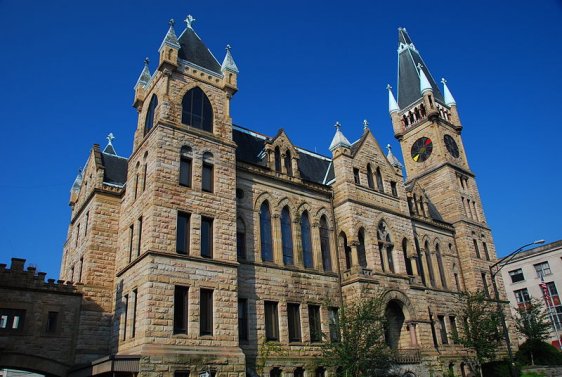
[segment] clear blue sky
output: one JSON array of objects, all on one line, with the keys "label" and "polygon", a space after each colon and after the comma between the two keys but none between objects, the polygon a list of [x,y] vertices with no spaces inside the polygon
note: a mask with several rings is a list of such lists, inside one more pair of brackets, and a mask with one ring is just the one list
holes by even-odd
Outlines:
[{"label": "clear blue sky", "polygon": [[562,4],[559,0],[527,1],[291,1],[165,1],[131,0],[86,2],[65,0],[52,1],[0,0],[0,106],[2,138],[0,157],[0,263],[8,263],[12,256],[25,258],[56,279],[70,215],[68,204],[70,186],[94,143],[105,145],[105,136],[113,131],[118,154],[129,156],[137,112],[131,107],[134,85],[147,55],[151,60],[152,71],[157,64],[157,50],[167,30],[170,17],[176,19],[176,33],[181,33],[187,13],[197,18],[194,28],[221,62],[228,42],[240,71],[239,91],[232,101],[234,123],[271,135],[283,127],[295,144],[327,155],[336,119],[342,123],[345,135],[352,141],[360,136],[365,117],[380,145],[392,144],[400,156],[387,110],[386,83],[396,86],[397,64],[397,27],[406,27],[436,80],[444,75],[457,102],[464,128],[463,137],[472,170],[476,173],[483,204],[500,256],[523,244],[541,238],[551,242],[562,238],[562,174],[560,162],[562,134],[562,47]]}]

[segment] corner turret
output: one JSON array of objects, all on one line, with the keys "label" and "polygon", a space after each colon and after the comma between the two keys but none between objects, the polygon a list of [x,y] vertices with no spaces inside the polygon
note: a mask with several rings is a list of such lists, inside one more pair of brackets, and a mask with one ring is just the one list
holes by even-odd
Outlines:
[{"label": "corner turret", "polygon": [[159,56],[159,63],[158,70],[162,71],[167,68],[172,70],[178,67],[178,53],[181,46],[179,42],[175,33],[174,27],[175,21],[172,19],[170,19],[169,24],[169,28],[167,33],[159,49],[158,48]]},{"label": "corner turret", "polygon": [[144,66],[134,87],[135,93],[133,105],[137,109],[141,106],[145,99],[146,93],[146,88],[151,80],[151,76],[149,68],[149,60],[147,56],[144,62]]}]

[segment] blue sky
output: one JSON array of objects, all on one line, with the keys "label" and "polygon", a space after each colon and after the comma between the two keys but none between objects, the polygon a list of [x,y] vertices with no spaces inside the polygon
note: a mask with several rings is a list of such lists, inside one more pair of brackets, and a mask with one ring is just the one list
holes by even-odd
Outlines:
[{"label": "blue sky", "polygon": [[70,186],[94,143],[105,145],[105,136],[113,131],[118,154],[129,156],[137,112],[131,107],[134,85],[147,55],[156,67],[157,50],[167,30],[169,18],[176,18],[176,33],[181,33],[187,13],[195,17],[194,29],[221,62],[228,42],[240,71],[238,92],[232,101],[233,122],[272,136],[283,127],[295,144],[327,155],[335,121],[341,122],[344,134],[352,141],[361,136],[363,119],[368,119],[372,131],[381,145],[392,144],[397,155],[401,156],[388,115],[386,83],[396,86],[397,64],[397,27],[405,26],[436,80],[445,76],[457,102],[464,128],[463,138],[472,170],[476,173],[484,208],[499,255],[504,255],[523,244],[543,237],[549,242],[562,238],[561,216],[562,212],[560,158],[562,134],[562,69],[562,2],[549,0],[539,2],[519,1],[346,1],[164,1],[131,0],[85,2],[65,0],[48,1],[0,0],[0,73],[0,108],[3,146],[0,150],[0,263],[8,263],[12,256],[22,257],[56,279],[70,216],[68,204]]}]

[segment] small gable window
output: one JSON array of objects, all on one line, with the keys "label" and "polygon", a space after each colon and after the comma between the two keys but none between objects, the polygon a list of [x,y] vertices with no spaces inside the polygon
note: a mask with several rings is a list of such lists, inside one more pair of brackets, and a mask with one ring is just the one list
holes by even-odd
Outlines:
[{"label": "small gable window", "polygon": [[145,122],[144,135],[145,135],[150,131],[154,124],[154,122],[155,110],[158,104],[158,99],[156,95],[153,95],[150,102],[146,116]]},{"label": "small gable window", "polygon": [[186,93],[182,101],[182,123],[205,131],[212,132],[213,130],[213,113],[211,104],[208,98],[205,94],[199,87],[195,87]]}]

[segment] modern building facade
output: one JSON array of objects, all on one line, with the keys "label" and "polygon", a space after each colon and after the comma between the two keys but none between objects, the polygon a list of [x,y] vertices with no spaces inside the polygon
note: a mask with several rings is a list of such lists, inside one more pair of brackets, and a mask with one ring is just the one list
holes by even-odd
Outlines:
[{"label": "modern building facade", "polygon": [[[551,344],[560,349],[560,338],[562,334],[562,305],[560,298],[559,289],[562,289],[562,240],[528,250],[517,255],[507,264],[502,268],[502,273],[507,295],[514,313],[516,308],[523,308],[533,298],[541,300],[544,304],[552,324],[552,328],[550,340]],[[525,339],[519,338],[520,343]]]},{"label": "modern building facade", "polygon": [[338,341],[337,322],[342,306],[380,294],[384,296],[387,321],[386,342],[396,353],[396,374],[403,376],[431,376],[453,371],[458,375],[469,375],[462,361],[471,351],[455,343],[452,335],[460,330],[458,291],[490,290],[489,266],[496,258],[494,244],[462,140],[462,126],[454,99],[445,82],[439,87],[405,29],[399,29],[397,100],[389,86],[389,111],[394,133],[402,146],[404,167],[388,146],[386,153],[365,123],[362,138],[350,143],[337,123],[329,157],[295,146],[284,129],[271,137],[232,123],[229,100],[236,93],[239,72],[229,48],[221,65],[193,29],[191,16],[186,27],[178,38],[172,22],[159,49],[159,63],[152,73],[146,63],[135,87],[134,106],[138,112],[132,155],[119,157],[110,141],[103,150],[95,144],[70,193],[71,218],[61,264],[61,283],[66,281],[82,296],[72,355],[61,361],[71,376],[118,374],[172,377],[205,374],[230,377],[247,375],[292,376],[336,376],[336,371],[316,364],[323,342]]}]

